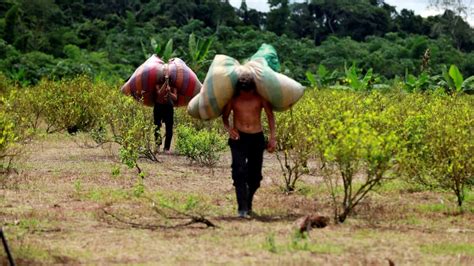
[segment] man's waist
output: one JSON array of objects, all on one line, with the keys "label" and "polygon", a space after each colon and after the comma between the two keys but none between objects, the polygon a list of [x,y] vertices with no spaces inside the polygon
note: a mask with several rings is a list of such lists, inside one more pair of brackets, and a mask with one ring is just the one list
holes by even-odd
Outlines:
[{"label": "man's waist", "polygon": [[261,126],[248,126],[240,124],[235,124],[237,125],[234,125],[236,129],[240,132],[248,134],[257,134],[262,132],[263,131]]},{"label": "man's waist", "polygon": [[238,128],[239,135],[240,137],[247,136],[254,136],[263,135],[263,131],[259,130],[261,131],[253,132],[246,132],[239,129]]}]

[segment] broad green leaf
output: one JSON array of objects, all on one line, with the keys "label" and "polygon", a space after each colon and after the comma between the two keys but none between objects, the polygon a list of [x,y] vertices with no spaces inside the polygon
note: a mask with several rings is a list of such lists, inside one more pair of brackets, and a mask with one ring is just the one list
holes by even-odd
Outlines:
[{"label": "broad green leaf", "polygon": [[316,80],[314,76],[310,71],[306,71],[306,73],[305,74],[308,80],[309,82],[310,80],[311,87],[316,87],[317,85]]},{"label": "broad green leaf", "polygon": [[144,57],[146,58],[150,57],[150,53],[149,53],[147,48],[146,47],[143,43],[144,42],[140,41],[142,52]]},{"label": "broad green leaf", "polygon": [[373,70],[371,67],[367,72],[363,79],[363,86],[367,87],[369,82],[372,78],[373,74]]},{"label": "broad green leaf", "polygon": [[173,39],[169,39],[169,41],[167,43],[163,52],[162,59],[166,61],[167,61],[172,57],[174,56],[173,45]]},{"label": "broad green leaf", "polygon": [[158,45],[155,39],[154,38],[150,38],[150,43],[152,47],[153,50],[156,51]]},{"label": "broad green leaf", "polygon": [[410,85],[413,85],[414,86],[417,80],[415,76],[411,74],[408,74],[406,77],[406,83]]},{"label": "broad green leaf", "polygon": [[462,85],[463,92],[464,91],[470,91],[474,90],[474,76],[472,76],[470,77],[465,80],[464,81]]},{"label": "broad green leaf", "polygon": [[429,79],[429,75],[425,72],[423,72],[423,74],[422,72],[418,78],[418,82],[417,80],[418,86],[421,86],[427,83],[428,83]]},{"label": "broad green leaf", "polygon": [[320,79],[324,79],[328,74],[329,72],[325,66],[321,64],[320,64],[318,68],[318,73],[317,73],[320,78]]},{"label": "broad green leaf", "polygon": [[355,64],[354,64],[348,69],[346,69],[346,78],[348,81],[349,85],[352,89],[359,90],[362,88],[362,84],[358,77],[358,76]]},{"label": "broad green leaf", "polygon": [[200,48],[200,56],[199,60],[201,61],[205,60],[209,52],[209,50],[215,39],[213,38],[215,37],[210,37],[212,38],[207,38],[204,42],[202,48]]},{"label": "broad green leaf", "polygon": [[450,69],[449,70],[449,75],[453,80],[456,90],[457,91],[461,91],[463,82],[464,81],[462,75],[459,70],[455,65],[451,65]]},{"label": "broad green leaf", "polygon": [[193,60],[197,59],[196,58],[196,39],[194,33],[192,33],[189,35],[188,46],[189,52]]},{"label": "broad green leaf", "polygon": [[455,85],[453,80],[450,76],[445,66],[442,69],[442,75],[449,87],[450,88],[455,88]]}]

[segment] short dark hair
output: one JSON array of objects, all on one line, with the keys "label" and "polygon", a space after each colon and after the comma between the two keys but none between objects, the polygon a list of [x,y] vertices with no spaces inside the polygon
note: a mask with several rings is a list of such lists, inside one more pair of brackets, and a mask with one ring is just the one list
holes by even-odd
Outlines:
[{"label": "short dark hair", "polygon": [[242,73],[239,77],[237,81],[236,87],[236,91],[238,92],[242,90],[243,91],[249,91],[256,90],[256,86],[254,78],[252,74],[250,73]]}]

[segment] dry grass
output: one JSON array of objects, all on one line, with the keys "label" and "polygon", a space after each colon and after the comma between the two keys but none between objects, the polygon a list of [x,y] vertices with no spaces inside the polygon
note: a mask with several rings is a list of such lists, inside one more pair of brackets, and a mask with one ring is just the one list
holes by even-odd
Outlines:
[{"label": "dry grass", "polygon": [[[313,265],[317,264],[348,265],[388,265],[390,259],[396,264],[447,264],[474,265],[474,212],[468,211],[461,216],[450,212],[450,196],[444,193],[422,192],[407,192],[401,185],[389,184],[370,196],[343,225],[331,225],[323,229],[314,229],[306,239],[295,235],[296,221],[299,217],[312,213],[330,216],[331,210],[325,189],[318,178],[305,177],[298,192],[288,195],[283,194],[279,188],[280,174],[276,159],[273,155],[265,154],[263,183],[255,198],[255,208],[260,215],[258,219],[244,220],[235,218],[235,200],[229,168],[230,160],[229,153],[225,154],[214,171],[189,164],[183,157],[159,155],[160,163],[140,162],[146,174],[144,184],[147,196],[167,199],[177,206],[185,205],[190,196],[197,201],[197,213],[203,214],[219,227],[212,229],[199,224],[183,227],[171,227],[183,221],[165,220],[153,212],[148,201],[132,196],[136,185],[135,170],[121,165],[113,156],[115,147],[89,148],[79,145],[81,138],[62,135],[51,135],[28,146],[30,157],[18,166],[19,174],[2,177],[0,192],[0,222],[3,226],[18,265],[63,263],[61,264],[193,264],[222,264],[231,265],[250,264]],[[117,221],[103,212],[104,208],[132,222],[160,226],[147,229],[139,229]],[[5,254],[0,251],[0,261],[6,265]],[[472,210],[473,200],[468,200],[467,209]]]}]

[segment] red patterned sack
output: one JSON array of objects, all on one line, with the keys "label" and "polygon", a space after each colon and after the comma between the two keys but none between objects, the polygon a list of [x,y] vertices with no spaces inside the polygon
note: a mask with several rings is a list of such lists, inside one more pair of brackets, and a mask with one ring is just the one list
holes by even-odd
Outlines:
[{"label": "red patterned sack", "polygon": [[178,98],[174,105],[177,106],[186,106],[193,97],[199,93],[202,85],[195,74],[181,59],[177,58],[170,59],[167,65],[160,58],[155,55],[153,55],[141,65],[136,70],[126,83],[122,86],[121,90],[124,94],[133,96],[137,100],[148,106],[154,106],[158,96],[156,86],[157,84],[159,89],[165,82],[165,75],[168,74],[169,79],[168,81],[170,86],[177,89]]}]

